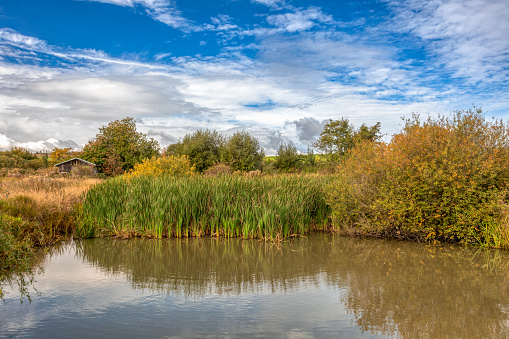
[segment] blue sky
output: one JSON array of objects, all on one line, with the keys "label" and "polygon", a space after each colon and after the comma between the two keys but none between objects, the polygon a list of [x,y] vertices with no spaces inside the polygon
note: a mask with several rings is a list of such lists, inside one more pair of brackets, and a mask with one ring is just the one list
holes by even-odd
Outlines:
[{"label": "blue sky", "polygon": [[389,137],[401,128],[401,118],[416,112],[424,116],[442,114],[478,105],[490,116],[507,119],[509,114],[509,0],[451,0],[359,0],[355,1],[227,0],[206,1],[160,0],[0,0],[0,149],[18,145],[36,150],[68,146],[79,147],[96,135],[98,128],[113,120],[129,116],[138,119],[138,128],[165,146],[200,128],[216,129],[226,135],[244,129],[256,136],[270,155],[282,141],[292,141],[302,150],[315,141],[326,119],[348,118],[354,125],[382,123],[382,129]]}]

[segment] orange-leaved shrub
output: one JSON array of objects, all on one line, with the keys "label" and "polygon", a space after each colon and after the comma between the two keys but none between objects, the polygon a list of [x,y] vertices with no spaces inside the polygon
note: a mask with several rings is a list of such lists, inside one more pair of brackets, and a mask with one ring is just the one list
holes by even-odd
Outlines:
[{"label": "orange-leaved shrub", "polygon": [[501,120],[487,120],[479,108],[455,113],[449,117],[429,118],[423,123],[416,114],[406,121],[404,128],[387,143],[362,142],[358,144],[340,164],[334,181],[328,188],[328,200],[332,208],[334,227],[354,233],[386,237],[409,238],[421,241],[444,241],[482,244],[488,246],[509,248],[508,206],[509,200],[507,193],[509,181],[509,126]]},{"label": "orange-leaved shrub", "polygon": [[188,157],[183,155],[172,156],[154,157],[144,160],[140,163],[133,165],[135,167],[124,175],[126,179],[141,176],[193,176],[195,173],[195,166],[192,165]]}]

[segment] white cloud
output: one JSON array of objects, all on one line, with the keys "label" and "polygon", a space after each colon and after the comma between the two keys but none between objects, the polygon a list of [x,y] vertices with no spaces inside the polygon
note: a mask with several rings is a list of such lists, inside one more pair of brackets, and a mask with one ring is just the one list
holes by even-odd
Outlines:
[{"label": "white cloud", "polygon": [[321,10],[313,7],[305,10],[296,10],[296,11],[283,14],[271,15],[266,18],[267,22],[270,24],[283,29],[288,32],[295,32],[304,31],[309,29],[317,24],[322,23],[328,23],[333,22],[332,16],[324,14]]},{"label": "white cloud", "polygon": [[34,152],[45,152],[53,150],[55,148],[63,148],[80,149],[80,146],[71,140],[61,141],[54,138],[51,138],[45,141],[40,140],[35,142],[18,142],[0,133],[0,150],[8,150],[14,147],[21,147],[30,150]]},{"label": "white cloud", "polygon": [[450,72],[453,77],[465,79],[470,82],[477,83],[502,82],[507,83],[509,79],[509,71],[506,67],[509,63],[509,40],[506,35],[509,30],[509,1],[505,0],[434,0],[428,1],[408,0],[403,2],[390,2],[391,6],[397,15],[392,23],[393,28],[410,33],[428,43],[428,51],[437,58],[436,63],[438,67],[443,67]]},{"label": "white cloud", "polygon": [[161,61],[159,60],[165,59],[171,57],[172,53],[160,53],[156,55],[154,56],[156,57],[154,57],[156,61]]},{"label": "white cloud", "polygon": [[230,16],[222,14],[216,17],[211,18],[211,22],[216,26],[209,27],[208,30],[221,31],[226,31],[235,30],[239,28],[240,27],[232,23],[232,19]]},{"label": "white cloud", "polygon": [[254,3],[256,3],[264,5],[275,9],[280,8],[280,7],[285,5],[285,1],[283,0],[250,0]]},{"label": "white cloud", "polygon": [[[113,120],[129,116],[141,119],[140,130],[158,139],[165,145],[198,128],[211,128],[227,133],[243,128],[255,134],[269,150],[283,140],[293,140],[301,150],[315,137],[321,122],[326,119],[349,118],[353,124],[382,122],[383,132],[391,134],[398,130],[399,118],[412,112],[432,113],[464,108],[476,99],[465,95],[452,84],[444,85],[439,91],[428,86],[430,82],[419,69],[398,59],[398,49],[387,44],[370,44],[358,36],[338,31],[332,17],[317,8],[298,9],[288,6],[283,1],[257,0],[273,9],[280,6],[278,14],[266,16],[266,21],[274,27],[257,26],[253,29],[243,29],[237,25],[235,19],[225,15],[216,16],[208,23],[191,29],[214,31],[220,36],[231,34],[255,35],[255,42],[245,46],[226,47],[220,55],[205,57],[171,57],[171,53],[158,53],[151,63],[112,57],[101,51],[58,48],[38,39],[22,35],[9,29],[0,29],[0,56],[33,61],[33,66],[0,61],[0,144],[12,143],[17,140],[32,146],[53,137],[59,140],[73,139],[81,145],[97,133],[97,128]],[[474,72],[464,65],[472,64],[476,70],[493,81],[503,79],[507,72],[503,70],[496,72],[507,58],[507,42],[500,35],[481,28],[474,29],[459,21],[472,11],[474,1],[469,2],[469,10],[451,7],[454,1],[447,3],[433,0],[429,6],[410,1],[402,7],[395,3],[391,4],[401,22],[395,28],[428,42],[437,60],[441,60],[458,76]],[[143,8],[156,20],[163,21],[156,13],[167,13],[172,20],[181,16],[170,1],[128,0],[94,0],[134,8]],[[470,38],[480,53],[473,59],[466,51]],[[55,67],[36,66],[44,63],[44,54],[52,55]],[[172,26],[191,30],[189,22],[178,19]],[[247,48],[256,52],[256,57],[247,57],[241,53]],[[499,107],[508,107],[507,99],[493,101]],[[497,18],[493,9],[477,9]],[[485,106],[494,103],[484,101]]]},{"label": "white cloud", "polygon": [[181,14],[170,0],[87,0],[98,2],[133,8],[139,6],[145,9],[146,14],[153,18],[154,20],[159,21],[173,28],[188,28],[192,26],[190,22],[181,16]]},{"label": "white cloud", "polygon": [[0,135],[0,149],[6,150],[11,148],[15,141],[5,135],[1,134]]},{"label": "white cloud", "polygon": [[[140,62],[123,59],[109,57],[106,53],[92,49],[74,49],[70,48],[64,49],[53,46],[49,46],[46,42],[38,39],[20,34],[8,28],[0,28],[0,56],[8,56],[15,59],[22,59],[22,61],[29,61],[40,63],[44,61],[40,54],[53,56],[59,59],[62,65],[57,72],[61,72],[65,68],[76,68],[76,66],[64,66],[65,62],[69,63],[86,61],[102,63],[106,63],[134,68],[141,68],[158,69],[165,68],[166,66]],[[51,69],[45,68],[51,72],[55,72],[55,68]],[[12,71],[14,66],[11,66],[9,71]],[[27,65],[22,67],[27,70]]]},{"label": "white cloud", "polygon": [[13,30],[6,28],[2,28],[0,31],[0,39],[5,41],[14,46],[21,48],[33,50],[34,49],[45,51],[49,50],[47,43],[43,41],[34,37],[26,36],[18,33]]}]

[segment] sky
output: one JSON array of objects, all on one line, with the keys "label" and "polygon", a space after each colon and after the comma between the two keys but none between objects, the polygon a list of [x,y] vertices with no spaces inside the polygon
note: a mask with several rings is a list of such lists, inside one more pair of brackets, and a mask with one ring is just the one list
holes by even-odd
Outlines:
[{"label": "sky", "polygon": [[0,149],[21,146],[37,151],[66,147],[80,148],[97,134],[99,128],[114,120],[130,117],[136,118],[138,130],[157,140],[164,147],[199,129],[215,129],[228,136],[242,129],[257,137],[267,154],[274,154],[281,142],[292,142],[303,152],[314,142],[329,119],[347,118],[354,125],[381,123],[386,139],[401,130],[403,118],[417,112],[422,116],[449,115],[452,111],[481,107],[487,116],[506,120],[509,116],[509,0],[220,0],[0,0]]}]

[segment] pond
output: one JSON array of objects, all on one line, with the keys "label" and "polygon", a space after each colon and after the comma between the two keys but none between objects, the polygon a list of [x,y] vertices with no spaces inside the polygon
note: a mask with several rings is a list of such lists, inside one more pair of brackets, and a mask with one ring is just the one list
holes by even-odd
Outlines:
[{"label": "pond", "polygon": [[34,285],[39,294],[31,290],[32,301],[21,303],[16,284],[6,287],[6,300],[0,303],[0,336],[37,338],[116,337],[198,338],[202,337],[351,338],[509,338],[509,253],[505,251],[487,250],[457,246],[434,246],[400,241],[351,238],[317,233],[278,244],[252,240],[204,238],[153,240],[147,239],[93,239],[65,243],[41,254]]}]

